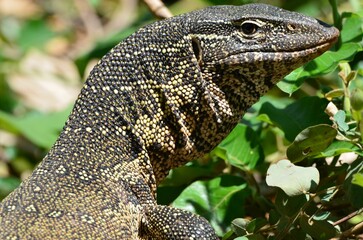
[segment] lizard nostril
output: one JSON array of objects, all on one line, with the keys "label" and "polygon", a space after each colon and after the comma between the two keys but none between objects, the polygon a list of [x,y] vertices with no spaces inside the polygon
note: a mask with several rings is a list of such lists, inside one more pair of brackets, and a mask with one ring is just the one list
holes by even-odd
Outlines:
[{"label": "lizard nostril", "polygon": [[287,23],[287,28],[291,31],[297,30],[295,29],[297,28],[295,24],[293,24],[289,23],[288,25]]}]

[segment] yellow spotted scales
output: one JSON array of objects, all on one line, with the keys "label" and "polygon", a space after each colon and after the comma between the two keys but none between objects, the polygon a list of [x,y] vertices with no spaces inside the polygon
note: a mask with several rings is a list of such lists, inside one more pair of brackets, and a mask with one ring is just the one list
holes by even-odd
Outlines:
[{"label": "yellow spotted scales", "polygon": [[294,69],[323,53],[333,44],[339,34],[336,29],[312,18],[264,4],[252,4],[241,6],[222,6],[210,7],[151,24],[141,29],[120,43],[104,56],[90,74],[76,102],[73,110],[59,138],[29,179],[25,181],[0,204],[0,239],[217,239],[213,229],[205,219],[186,211],[156,204],[156,187],[171,169],[199,157],[213,149],[233,128],[247,109],[278,81]]}]

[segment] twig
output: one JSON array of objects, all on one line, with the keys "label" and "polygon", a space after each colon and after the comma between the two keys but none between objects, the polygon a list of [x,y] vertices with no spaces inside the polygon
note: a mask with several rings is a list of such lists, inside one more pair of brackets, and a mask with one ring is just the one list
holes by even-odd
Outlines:
[{"label": "twig", "polygon": [[353,212],[346,216],[333,223],[333,226],[335,226],[350,219],[359,214],[363,211],[363,208],[362,208],[358,210]]},{"label": "twig", "polygon": [[134,20],[135,20],[137,11],[137,5],[138,1],[132,0],[119,0],[119,3],[117,8],[114,12],[112,17],[109,22],[105,25],[105,35],[109,35],[111,33],[117,32],[122,30],[131,25]]},{"label": "twig", "polygon": [[71,56],[77,56],[86,49],[89,49],[94,42],[97,41],[105,36],[108,36],[116,32],[124,29],[130,25],[134,21],[136,14],[137,5],[137,1],[133,0],[119,0],[119,3],[112,16],[109,22],[103,25],[101,21],[98,17],[95,11],[86,0],[75,0],[75,6],[76,6],[83,23],[85,26],[86,32],[85,37],[77,41],[72,49],[68,54]]},{"label": "twig", "polygon": [[157,17],[163,19],[172,17],[173,15],[170,11],[164,4],[161,0],[144,0],[145,3],[153,14]]},{"label": "twig", "polygon": [[87,34],[88,37],[92,39],[94,38],[98,39],[97,38],[103,35],[103,27],[101,22],[94,10],[90,5],[88,1],[84,0],[75,0],[74,3],[85,27]]},{"label": "twig", "polygon": [[344,238],[352,235],[356,233],[361,233],[361,232],[363,229],[363,221],[362,221],[351,228],[343,232],[340,236],[340,238]]}]

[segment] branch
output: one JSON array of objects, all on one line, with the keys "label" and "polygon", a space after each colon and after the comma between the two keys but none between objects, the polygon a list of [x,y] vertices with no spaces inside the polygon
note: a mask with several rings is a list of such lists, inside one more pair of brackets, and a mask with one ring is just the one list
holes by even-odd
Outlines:
[{"label": "branch", "polygon": [[170,11],[164,4],[161,0],[144,0],[145,3],[153,14],[157,17],[161,19],[169,18],[173,16],[173,15]]}]

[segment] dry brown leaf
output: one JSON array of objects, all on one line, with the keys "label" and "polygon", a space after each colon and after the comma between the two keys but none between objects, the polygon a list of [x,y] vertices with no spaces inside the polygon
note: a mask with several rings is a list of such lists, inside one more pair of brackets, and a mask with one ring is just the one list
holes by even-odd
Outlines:
[{"label": "dry brown leaf", "polygon": [[28,55],[21,60],[18,72],[10,73],[8,78],[8,82],[13,91],[18,94],[21,100],[26,106],[43,112],[58,111],[63,109],[74,102],[79,92],[81,84],[80,78],[75,65],[74,64],[71,59],[61,58],[55,58],[35,50],[28,52]]},{"label": "dry brown leaf", "polygon": [[20,18],[28,18],[32,16],[33,16],[41,11],[37,5],[32,1],[26,0],[15,0],[11,1],[7,0],[0,0],[0,15],[7,15],[14,16]]}]

